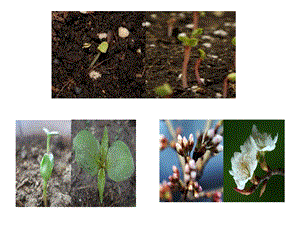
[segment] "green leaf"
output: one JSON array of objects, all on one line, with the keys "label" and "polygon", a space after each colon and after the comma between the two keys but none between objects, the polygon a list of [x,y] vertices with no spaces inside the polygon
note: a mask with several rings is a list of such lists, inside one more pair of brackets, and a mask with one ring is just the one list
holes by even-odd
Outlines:
[{"label": "green leaf", "polygon": [[192,39],[193,38],[199,37],[203,32],[203,29],[201,28],[199,28],[195,30],[194,29],[191,35]]},{"label": "green leaf", "polygon": [[234,37],[231,42],[232,42],[233,45],[236,46],[236,37]]},{"label": "green leaf", "polygon": [[183,41],[181,42],[185,42],[190,38],[187,37],[185,33],[182,33],[177,36],[178,40]]},{"label": "green leaf", "polygon": [[40,166],[40,172],[43,179],[44,180],[47,182],[49,179],[52,173],[54,162],[53,155],[50,153],[45,153],[42,159]]},{"label": "green leaf", "polygon": [[108,138],[108,131],[106,126],[105,126],[103,134],[101,143],[100,148],[101,162],[102,166],[104,162],[105,162],[108,150],[108,143],[109,139]]},{"label": "green leaf", "polygon": [[236,73],[230,73],[227,77],[229,81],[235,82],[236,80]]},{"label": "green leaf", "polygon": [[187,45],[191,47],[195,47],[198,43],[198,39],[194,38],[192,38],[188,40]]},{"label": "green leaf", "polygon": [[97,174],[100,167],[100,144],[90,132],[86,130],[81,130],[74,139],[73,142],[73,149],[75,152],[75,158],[78,164],[84,169],[92,176],[94,176]]},{"label": "green leaf", "polygon": [[104,53],[106,53],[108,48],[108,42],[104,42],[106,41],[103,42],[99,45],[97,49],[101,52]]},{"label": "green leaf", "polygon": [[162,85],[155,88],[154,91],[155,93],[161,97],[165,97],[169,96],[173,94],[173,91],[171,87],[168,83],[166,83]]},{"label": "green leaf", "polygon": [[206,55],[205,51],[201,49],[198,49],[198,50],[200,54],[200,57],[203,61],[205,59]]},{"label": "green leaf", "polygon": [[103,200],[103,195],[105,184],[105,169],[103,168],[101,168],[98,173],[98,181],[97,181],[99,193],[100,201],[102,204]]},{"label": "green leaf", "polygon": [[107,167],[106,167],[108,175],[111,179],[117,182],[123,181],[124,180],[131,176],[134,171],[134,165],[132,156],[128,147],[124,142],[120,141],[117,141],[109,148],[107,158]]}]

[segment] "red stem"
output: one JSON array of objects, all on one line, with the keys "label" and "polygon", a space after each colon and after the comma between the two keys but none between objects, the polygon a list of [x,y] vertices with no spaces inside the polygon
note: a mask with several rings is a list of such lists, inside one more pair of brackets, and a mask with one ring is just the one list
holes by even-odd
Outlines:
[{"label": "red stem", "polygon": [[195,74],[198,84],[201,85],[203,84],[200,78],[199,69],[200,63],[201,65],[202,59],[200,58],[198,58],[195,64]]},{"label": "red stem", "polygon": [[224,81],[223,92],[223,98],[226,98],[227,97],[228,87],[228,77],[226,77]]},{"label": "red stem", "polygon": [[184,59],[183,63],[182,78],[182,82],[183,88],[187,88],[188,87],[187,82],[187,68],[190,56],[191,48],[190,46],[185,46]]},{"label": "red stem", "polygon": [[193,30],[196,30],[198,28],[199,20],[199,12],[195,11],[194,13],[193,11],[193,23],[194,25]]}]

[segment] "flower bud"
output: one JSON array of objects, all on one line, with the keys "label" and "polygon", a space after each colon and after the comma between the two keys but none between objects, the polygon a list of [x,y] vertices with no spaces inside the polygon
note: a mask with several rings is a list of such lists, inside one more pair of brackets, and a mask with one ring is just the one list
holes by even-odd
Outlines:
[{"label": "flower bud", "polygon": [[182,148],[180,144],[178,143],[176,143],[176,151],[180,154],[182,152]]},{"label": "flower bud", "polygon": [[190,181],[190,175],[188,174],[184,174],[184,181],[186,182]]},{"label": "flower bud", "polygon": [[194,139],[193,134],[190,134],[189,139],[189,143],[194,143]]},{"label": "flower bud", "polygon": [[222,142],[223,138],[221,135],[217,134],[213,137],[212,142],[212,143],[216,145]]},{"label": "flower bud", "polygon": [[196,171],[191,171],[190,175],[191,177],[191,179],[195,180],[196,178]]},{"label": "flower bud", "polygon": [[184,173],[189,174],[190,172],[190,168],[188,164],[185,165]]},{"label": "flower bud", "polygon": [[182,136],[179,134],[177,138],[177,142],[180,144],[182,144]]},{"label": "flower bud", "polygon": [[194,160],[192,158],[189,162],[189,165],[191,169],[195,170],[196,169],[196,165]]},{"label": "flower bud", "polygon": [[195,198],[199,198],[200,196],[198,192],[195,192],[194,195]]},{"label": "flower bud", "polygon": [[209,129],[207,132],[207,137],[211,138],[210,139],[214,137],[215,133],[214,129]]},{"label": "flower bud", "polygon": [[183,143],[183,147],[186,148],[188,143],[188,141],[186,137],[183,137],[182,141]]},{"label": "flower bud", "polygon": [[193,185],[191,183],[188,187],[189,192],[190,191],[193,191]]},{"label": "flower bud", "polygon": [[222,152],[223,150],[223,145],[219,144],[216,148],[216,149],[218,152]]}]

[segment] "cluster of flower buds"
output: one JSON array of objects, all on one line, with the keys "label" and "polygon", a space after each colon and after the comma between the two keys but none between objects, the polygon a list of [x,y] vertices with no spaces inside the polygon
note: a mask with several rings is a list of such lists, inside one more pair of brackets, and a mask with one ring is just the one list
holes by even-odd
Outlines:
[{"label": "cluster of flower buds", "polygon": [[173,174],[169,176],[169,182],[167,183],[170,188],[174,188],[174,187],[178,186],[180,178],[180,174],[178,168],[175,166],[173,166]]},{"label": "cluster of flower buds", "polygon": [[195,198],[199,198],[199,194],[202,190],[202,188],[198,183],[196,180],[197,173],[196,170],[196,164],[194,160],[188,157],[188,160],[185,166],[184,171],[184,181],[189,192],[190,191],[192,193]]},{"label": "cluster of flower buds", "polygon": [[178,135],[177,140],[176,146],[176,150],[179,155],[184,156],[184,157],[189,155],[193,148],[194,144],[194,139],[193,134],[190,134],[189,139],[188,141],[186,137],[181,138],[183,137],[180,135]]},{"label": "cluster of flower buds", "polygon": [[216,154],[222,151],[223,151],[223,146],[221,143],[223,139],[223,136],[219,133],[216,132],[216,129],[212,128],[213,129],[210,129],[206,132],[204,132],[199,135],[193,156],[193,159],[196,161],[200,158],[205,154],[208,149],[210,151],[214,154]]},{"label": "cluster of flower buds", "polygon": [[168,145],[168,140],[164,135],[160,135],[159,142],[159,146],[160,150],[164,150]]},{"label": "cluster of flower buds", "polygon": [[205,193],[204,197],[205,196],[207,198],[211,198],[213,202],[222,202],[222,192],[218,191],[212,191],[214,192],[209,192]]},{"label": "cluster of flower buds", "polygon": [[161,183],[160,186],[160,199],[165,200],[171,202],[173,198],[172,197],[172,193],[170,188],[166,181],[163,181],[162,185]]}]

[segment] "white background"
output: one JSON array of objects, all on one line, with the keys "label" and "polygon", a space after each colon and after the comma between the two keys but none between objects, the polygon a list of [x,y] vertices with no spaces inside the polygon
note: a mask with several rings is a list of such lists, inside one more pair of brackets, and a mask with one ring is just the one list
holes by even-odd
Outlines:
[{"label": "white background", "polygon": [[[296,1],[273,1],[269,0],[235,1],[165,1],[159,0],[141,1],[102,1],[29,1],[13,1],[1,4],[1,87],[1,155],[1,220],[3,224],[93,224],[181,224],[185,223],[196,224],[208,223],[255,224],[282,224],[288,221],[299,221],[299,137],[298,133],[299,129],[299,62],[299,8]],[[237,11],[237,99],[231,99],[51,99],[51,12],[56,10],[127,11],[139,10],[190,11],[196,10],[209,11]],[[137,119],[137,208],[15,208],[15,121],[25,119],[50,119],[57,120],[80,119]],[[159,174],[158,153],[158,141],[159,119],[285,119],[286,139],[285,153],[286,157],[285,165],[286,169],[285,203],[175,203],[171,204],[159,203],[158,190]]]}]

